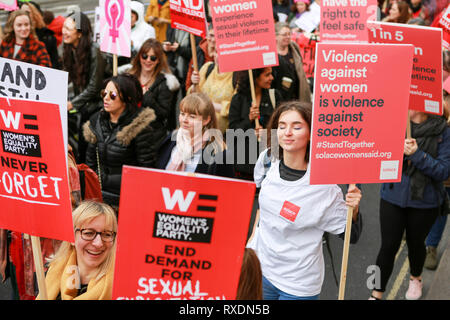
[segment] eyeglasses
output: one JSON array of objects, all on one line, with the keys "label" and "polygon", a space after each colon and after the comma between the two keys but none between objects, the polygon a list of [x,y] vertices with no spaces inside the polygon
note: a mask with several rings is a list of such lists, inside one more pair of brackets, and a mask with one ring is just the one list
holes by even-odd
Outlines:
[{"label": "eyeglasses", "polygon": [[106,242],[110,242],[114,241],[116,234],[116,233],[112,231],[108,231],[98,232],[93,229],[77,229],[79,228],[75,229],[75,232],[80,231],[81,235],[81,238],[86,241],[93,241],[99,233],[102,240],[102,241]]},{"label": "eyeglasses", "polygon": [[146,54],[147,53],[143,53],[141,56],[142,59],[146,60],[150,57],[150,60],[154,62],[155,61],[157,60],[157,57],[153,55],[150,56]]},{"label": "eyeglasses", "polygon": [[104,88],[101,92],[101,97],[104,99],[108,94],[109,92],[109,97],[113,100],[115,100],[118,96],[118,94],[116,92],[112,91],[104,90]]}]

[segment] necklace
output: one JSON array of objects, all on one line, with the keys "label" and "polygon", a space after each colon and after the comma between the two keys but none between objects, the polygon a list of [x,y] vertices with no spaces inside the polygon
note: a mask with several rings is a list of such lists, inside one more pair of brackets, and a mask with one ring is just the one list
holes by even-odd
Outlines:
[{"label": "necklace", "polygon": [[141,88],[142,87],[144,92],[146,92],[149,88],[151,84],[153,81],[153,76],[150,76],[148,79],[144,80],[145,79],[141,74],[141,80],[140,82],[144,84],[141,84]]}]

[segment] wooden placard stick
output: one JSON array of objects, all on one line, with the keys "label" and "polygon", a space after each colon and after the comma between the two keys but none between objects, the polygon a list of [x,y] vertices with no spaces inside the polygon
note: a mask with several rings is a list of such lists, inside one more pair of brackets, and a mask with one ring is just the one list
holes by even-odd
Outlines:
[{"label": "wooden placard stick", "polygon": [[407,133],[407,139],[408,139],[412,138],[411,133],[411,126],[409,113],[408,111],[407,122],[407,130],[406,135]]},{"label": "wooden placard stick", "polygon": [[114,54],[113,57],[113,76],[117,76],[118,74],[118,58],[117,54]]},{"label": "wooden placard stick", "polygon": [[34,262],[36,270],[36,275],[38,284],[39,294],[42,300],[48,300],[47,290],[45,280],[45,276],[43,262],[42,253],[41,249],[40,238],[35,236],[31,236],[31,240],[33,255]]},{"label": "wooden placard stick", "polygon": [[[193,67],[194,71],[198,73],[198,66],[197,55],[196,44],[194,34],[190,33],[190,38],[192,57],[193,63]],[[193,84],[193,90],[195,93],[196,89],[196,84]]]},{"label": "wooden placard stick", "polygon": [[[252,103],[256,103],[256,97],[254,83],[252,69],[248,70],[249,74],[249,80],[251,89]],[[255,128],[257,129],[261,127],[258,117],[257,119],[256,117],[255,122]]]},{"label": "wooden placard stick", "polygon": [[[345,294],[345,289],[347,273],[348,258],[351,233],[353,213],[353,208],[349,207],[347,209],[347,217],[345,233],[343,252],[342,260],[341,273],[338,300],[344,300]],[[355,186],[355,184],[350,184],[348,189]]]}]

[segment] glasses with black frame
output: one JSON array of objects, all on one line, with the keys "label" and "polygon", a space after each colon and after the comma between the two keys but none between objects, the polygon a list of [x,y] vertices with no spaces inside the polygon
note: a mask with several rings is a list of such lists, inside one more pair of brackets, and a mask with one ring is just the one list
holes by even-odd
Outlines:
[{"label": "glasses with black frame", "polygon": [[76,232],[80,231],[81,237],[83,240],[88,241],[92,241],[96,238],[99,233],[102,240],[102,241],[107,242],[111,242],[115,241],[116,233],[112,231],[107,231],[97,232],[96,230],[87,228],[88,229],[80,229],[78,228],[74,230]]},{"label": "glasses with black frame", "polygon": [[147,60],[149,57],[151,61],[154,62],[157,60],[157,56],[153,55],[147,55],[146,53],[142,53],[141,56],[141,57],[143,60]]}]

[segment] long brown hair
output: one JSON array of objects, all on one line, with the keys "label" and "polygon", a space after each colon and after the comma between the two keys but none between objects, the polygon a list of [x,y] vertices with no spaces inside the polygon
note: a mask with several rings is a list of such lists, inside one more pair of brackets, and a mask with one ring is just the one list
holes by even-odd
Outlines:
[{"label": "long brown hair", "polygon": [[63,69],[69,73],[69,81],[72,81],[75,87],[81,91],[87,86],[89,74],[89,70],[92,57],[91,58],[92,36],[92,31],[89,18],[83,12],[76,12],[69,15],[66,19],[72,19],[76,24],[77,33],[81,34],[80,40],[76,48],[71,44],[64,43],[63,60]]},{"label": "long brown hair", "polygon": [[[388,18],[387,18],[386,22],[402,23],[406,24],[409,20],[411,17],[409,10],[409,6],[407,2],[403,1],[400,1],[396,2],[399,12],[399,17],[394,19]],[[390,6],[394,5],[394,3]]]},{"label": "long brown hair", "polygon": [[33,20],[32,20],[29,12],[24,10],[15,10],[17,11],[13,11],[9,14],[8,19],[4,27],[4,36],[3,40],[6,42],[10,42],[14,39],[15,39],[14,27],[14,23],[16,18],[23,15],[28,16],[30,23],[30,28],[31,32],[29,33],[35,36],[35,30]]},{"label": "long brown hair", "polygon": [[[269,121],[267,128],[267,138],[269,150],[269,155],[276,157],[277,153],[275,152],[270,152],[272,136],[271,138],[272,132],[276,132],[281,114],[287,111],[293,110],[298,112],[311,130],[312,107],[311,103],[293,100],[282,103],[279,107],[275,109]],[[305,161],[309,162],[310,141],[307,146],[305,157]],[[278,159],[283,159],[283,150],[278,143]]]},{"label": "long brown hair", "polygon": [[153,71],[152,78],[154,79],[159,73],[163,72],[167,73],[171,73],[167,60],[166,54],[165,54],[161,43],[157,39],[150,38],[143,43],[139,51],[133,59],[132,62],[132,67],[128,73],[135,75],[138,79],[140,77],[142,69],[141,65],[140,60],[141,55],[148,52],[151,49],[153,49],[155,55],[158,59],[159,62]]},{"label": "long brown hair", "polygon": [[262,281],[262,273],[259,259],[253,249],[245,248],[244,254],[239,281],[237,295],[235,300],[262,300],[263,296]]}]

